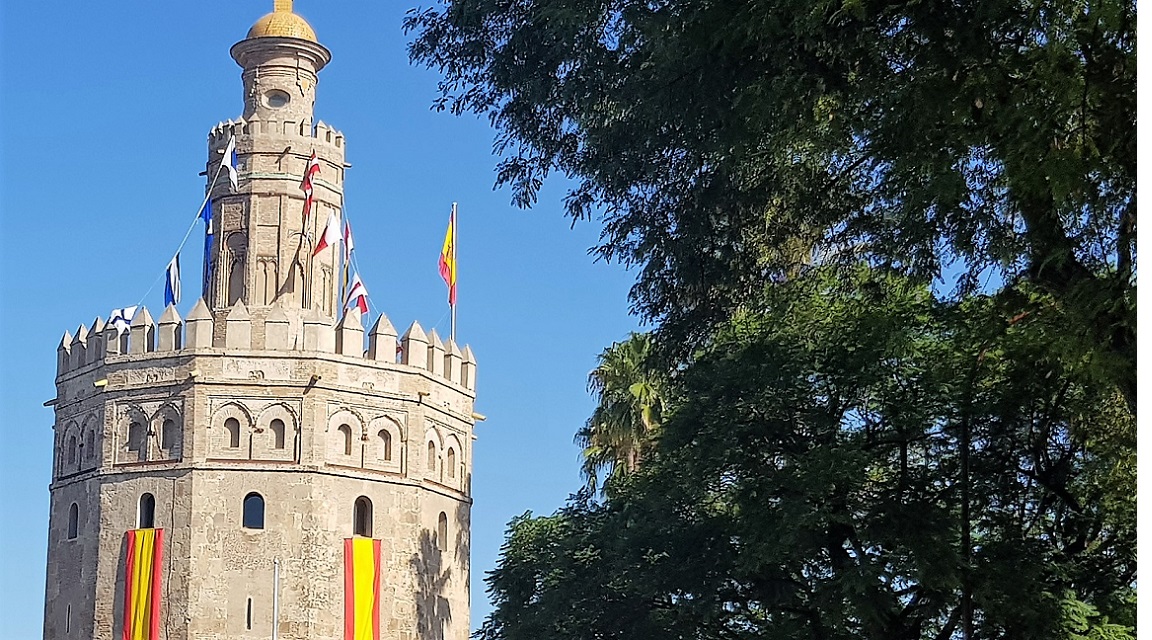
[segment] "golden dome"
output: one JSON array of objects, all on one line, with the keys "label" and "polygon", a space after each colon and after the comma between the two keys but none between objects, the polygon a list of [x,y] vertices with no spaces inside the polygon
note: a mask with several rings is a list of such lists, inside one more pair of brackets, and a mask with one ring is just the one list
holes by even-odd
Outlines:
[{"label": "golden dome", "polygon": [[273,37],[287,37],[303,39],[313,42],[318,42],[315,32],[311,26],[301,17],[292,12],[292,1],[276,0],[275,5],[275,10],[259,19],[251,28],[247,34],[247,38]]}]

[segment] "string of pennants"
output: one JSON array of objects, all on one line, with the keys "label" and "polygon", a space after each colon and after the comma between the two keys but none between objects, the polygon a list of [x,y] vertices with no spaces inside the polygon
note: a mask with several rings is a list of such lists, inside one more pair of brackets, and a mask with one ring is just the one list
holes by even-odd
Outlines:
[{"label": "string of pennants", "polygon": [[[166,268],[164,276],[164,307],[179,304],[182,296],[180,255],[196,226],[203,221],[204,227],[204,244],[202,260],[202,295],[207,295],[211,273],[211,260],[215,239],[214,215],[212,210],[211,193],[219,180],[226,171],[232,192],[239,192],[239,177],[235,135],[231,136],[222,154],[221,161],[193,221]],[[354,269],[354,241],[350,222],[341,211],[333,211],[330,216],[312,253],[313,258],[326,248],[339,244],[343,247],[344,283],[349,285],[343,301],[343,309],[357,308],[364,317],[368,315],[370,306],[368,290],[359,273],[358,267]],[[314,201],[314,179],[321,169],[314,150],[306,165],[300,185],[305,197],[302,214],[304,230],[308,229]],[[112,310],[108,323],[122,333],[128,329],[136,313],[154,286],[155,282],[136,305]]]}]

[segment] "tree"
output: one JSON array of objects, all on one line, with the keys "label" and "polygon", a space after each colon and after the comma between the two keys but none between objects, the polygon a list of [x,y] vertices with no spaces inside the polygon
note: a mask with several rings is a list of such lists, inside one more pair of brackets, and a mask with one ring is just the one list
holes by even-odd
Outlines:
[{"label": "tree", "polygon": [[602,214],[605,224],[599,255],[641,267],[633,297],[639,311],[661,324],[660,333],[690,354],[715,327],[757,295],[764,279],[777,279],[814,259],[849,266],[862,258],[926,280],[957,271],[963,292],[975,290],[986,277],[997,275],[1011,288],[1026,280],[1060,308],[1070,323],[1065,346],[1118,383],[1135,409],[1135,3],[1130,0],[880,2],[873,0],[746,2],[593,0],[444,0],[408,16],[411,58],[444,73],[438,107],[488,115],[497,129],[498,183],[512,186],[515,202],[528,207],[548,174],[559,171],[577,181],[565,202],[575,220]]},{"label": "tree", "polygon": [[478,633],[481,640],[561,640],[618,638],[920,640],[960,638],[970,601],[972,637],[1026,639],[1135,638],[1135,422],[1115,388],[1054,356],[1049,337],[1015,316],[1005,316],[1002,300],[980,295],[961,302],[939,302],[925,286],[865,268],[848,277],[823,272],[768,288],[756,311],[741,312],[717,329],[708,346],[672,382],[675,387],[653,450],[640,468],[608,486],[609,500],[593,502],[585,492],[552,516],[514,520],[499,564],[488,580],[496,608]]},{"label": "tree", "polygon": [[664,404],[662,376],[654,366],[651,335],[634,333],[627,340],[613,344],[600,354],[598,366],[589,375],[589,389],[597,396],[597,405],[586,425],[576,434],[576,442],[582,447],[583,471],[593,489],[604,470],[612,477],[638,469],[642,454],[652,441],[659,425]]}]

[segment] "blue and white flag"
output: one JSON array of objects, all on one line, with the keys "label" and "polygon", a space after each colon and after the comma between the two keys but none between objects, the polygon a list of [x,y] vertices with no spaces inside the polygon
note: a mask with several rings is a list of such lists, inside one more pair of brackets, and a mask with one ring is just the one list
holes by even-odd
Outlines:
[{"label": "blue and white flag", "polygon": [[227,169],[233,192],[238,190],[238,178],[237,167],[238,161],[235,146],[235,137],[231,136],[227,145],[223,152],[223,156],[222,160],[223,166]]},{"label": "blue and white flag", "polygon": [[214,233],[213,228],[213,216],[211,199],[208,198],[202,211],[200,217],[205,223],[205,234],[204,249],[202,265],[202,296],[207,296],[211,272],[211,258],[213,246]]},{"label": "blue and white flag", "polygon": [[165,302],[165,307],[178,304],[180,300],[180,276],[179,255],[177,254],[168,265],[167,270],[164,304]]},{"label": "blue and white flag", "polygon": [[109,317],[108,325],[116,328],[119,334],[129,329],[132,320],[137,310],[137,305],[119,309],[114,309],[111,313]]}]

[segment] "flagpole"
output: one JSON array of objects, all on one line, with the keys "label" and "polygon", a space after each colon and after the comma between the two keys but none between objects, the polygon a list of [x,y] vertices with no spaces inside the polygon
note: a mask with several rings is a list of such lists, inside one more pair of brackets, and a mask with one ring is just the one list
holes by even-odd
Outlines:
[{"label": "flagpole", "polygon": [[[453,278],[452,287],[454,294],[456,291],[456,275],[458,271],[457,252],[457,248],[459,240],[458,232],[457,209],[457,203],[453,201],[451,214],[452,220],[452,276]],[[454,299],[451,308],[451,317],[450,340],[455,341],[456,327],[456,305]]]}]

